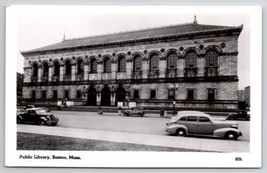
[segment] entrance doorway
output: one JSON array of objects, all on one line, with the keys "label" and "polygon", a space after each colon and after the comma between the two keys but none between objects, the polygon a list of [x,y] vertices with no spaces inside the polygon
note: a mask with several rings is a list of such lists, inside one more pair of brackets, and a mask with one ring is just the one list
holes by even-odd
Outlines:
[{"label": "entrance doorway", "polygon": [[101,95],[101,105],[104,106],[110,106],[111,104],[110,97],[111,99],[111,92],[109,88],[108,87],[104,87],[102,90]]},{"label": "entrance doorway", "polygon": [[94,87],[90,87],[88,90],[87,103],[87,105],[94,106],[96,105],[96,95],[97,93],[95,88]]},{"label": "entrance doorway", "polygon": [[116,91],[116,106],[118,102],[122,102],[125,101],[126,97],[126,92],[125,88],[121,87],[118,87]]}]

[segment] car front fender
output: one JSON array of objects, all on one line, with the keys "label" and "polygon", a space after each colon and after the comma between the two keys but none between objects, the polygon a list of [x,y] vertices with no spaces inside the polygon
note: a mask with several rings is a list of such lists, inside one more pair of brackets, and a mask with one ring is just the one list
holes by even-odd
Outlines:
[{"label": "car front fender", "polygon": [[43,121],[47,121],[47,118],[43,117],[41,117],[40,120]]},{"label": "car front fender", "polygon": [[243,135],[242,134],[240,130],[233,128],[229,128],[231,127],[227,128],[223,128],[215,130],[213,134],[214,137],[224,138],[224,137],[226,133],[231,131],[234,132],[239,136]]}]

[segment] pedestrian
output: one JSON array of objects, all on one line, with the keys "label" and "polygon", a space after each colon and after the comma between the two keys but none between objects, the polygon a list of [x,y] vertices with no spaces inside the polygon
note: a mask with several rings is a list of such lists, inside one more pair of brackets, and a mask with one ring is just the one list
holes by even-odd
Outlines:
[{"label": "pedestrian", "polygon": [[167,118],[167,111],[164,110],[163,117]]},{"label": "pedestrian", "polygon": [[160,117],[164,117],[164,109],[161,109],[160,113]]},{"label": "pedestrian", "polygon": [[99,105],[98,110],[98,114],[101,115],[103,114],[101,107]]}]

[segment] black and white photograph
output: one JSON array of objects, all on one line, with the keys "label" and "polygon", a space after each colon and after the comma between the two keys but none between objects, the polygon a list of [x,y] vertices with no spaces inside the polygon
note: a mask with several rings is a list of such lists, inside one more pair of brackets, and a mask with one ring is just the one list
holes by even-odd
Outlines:
[{"label": "black and white photograph", "polygon": [[169,167],[260,167],[261,163],[261,22],[261,7],[251,6],[244,7],[220,6],[28,6],[19,5],[7,7],[7,45],[6,70],[7,75],[6,108],[6,166],[55,167]]}]

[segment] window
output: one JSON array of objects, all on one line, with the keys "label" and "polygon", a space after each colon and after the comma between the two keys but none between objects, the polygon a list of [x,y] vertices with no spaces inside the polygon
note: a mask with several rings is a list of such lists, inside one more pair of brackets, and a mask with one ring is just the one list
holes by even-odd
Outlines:
[{"label": "window", "polygon": [[168,90],[168,99],[174,99],[174,90]]},{"label": "window", "polygon": [[42,91],[42,98],[45,99],[46,97],[46,91]]},{"label": "window", "polygon": [[186,68],[196,68],[197,66],[197,54],[193,52],[191,52],[187,54],[185,58]]},{"label": "window", "polygon": [[167,68],[170,69],[176,69],[177,65],[177,55],[175,54],[170,54],[167,59],[167,64],[168,62]]},{"label": "window", "polygon": [[82,59],[79,59],[77,63],[77,74],[82,74],[84,71],[84,63]]},{"label": "window", "polygon": [[208,89],[208,100],[215,100],[215,89]]},{"label": "window", "polygon": [[69,97],[69,91],[67,90],[66,89],[64,95],[67,100]]},{"label": "window", "polygon": [[90,73],[97,73],[97,63],[96,59],[92,59],[90,65],[91,69]]},{"label": "window", "polygon": [[135,57],[134,62],[134,71],[141,71],[142,69],[142,58],[140,56],[136,56],[138,57]]},{"label": "window", "polygon": [[111,71],[111,59],[110,58],[106,58],[104,61],[104,73],[110,73]]},{"label": "window", "polygon": [[199,122],[210,122],[210,119],[207,117],[199,117]]},{"label": "window", "polygon": [[118,61],[118,72],[125,72],[126,70],[126,62],[125,57],[120,57]]},{"label": "window", "polygon": [[194,89],[187,89],[187,99],[192,100],[196,97],[194,97],[195,94]]},{"label": "window", "polygon": [[153,70],[158,70],[159,59],[158,55],[153,55],[150,60],[150,68],[151,72]]},{"label": "window", "polygon": [[77,98],[81,98],[81,90],[77,90],[77,95],[76,93]]},{"label": "window", "polygon": [[197,54],[193,52],[191,52],[187,54],[185,58],[185,76],[188,77],[195,77],[197,74]]},{"label": "window", "polygon": [[58,94],[57,90],[54,90],[53,93],[53,98],[56,99],[58,98]]},{"label": "window", "polygon": [[54,64],[54,76],[59,76],[60,74],[60,65],[58,61],[55,61]]},{"label": "window", "polygon": [[180,121],[186,121],[186,117],[184,117],[186,116],[182,117],[181,116]]},{"label": "window", "polygon": [[34,90],[32,90],[31,97],[32,99],[36,99],[36,91]]},{"label": "window", "polygon": [[156,99],[156,90],[151,90],[150,93],[150,99]]},{"label": "window", "polygon": [[139,99],[139,90],[134,90],[134,99]]},{"label": "window", "polygon": [[34,63],[32,68],[33,68],[32,74],[33,72],[32,76],[34,77],[38,77],[38,65],[35,63]]},{"label": "window", "polygon": [[187,121],[192,121],[190,122],[194,121],[192,122],[197,121],[197,117],[195,116],[188,116]]},{"label": "window", "polygon": [[65,75],[71,75],[71,67],[72,69],[71,64],[70,60],[67,60],[65,63]]},{"label": "window", "polygon": [[214,51],[210,51],[205,55],[206,63],[206,76],[215,76],[217,75],[218,61],[218,54]]},{"label": "window", "polygon": [[45,62],[43,64],[43,76],[48,76],[48,68],[49,70],[48,64],[49,63]]}]

